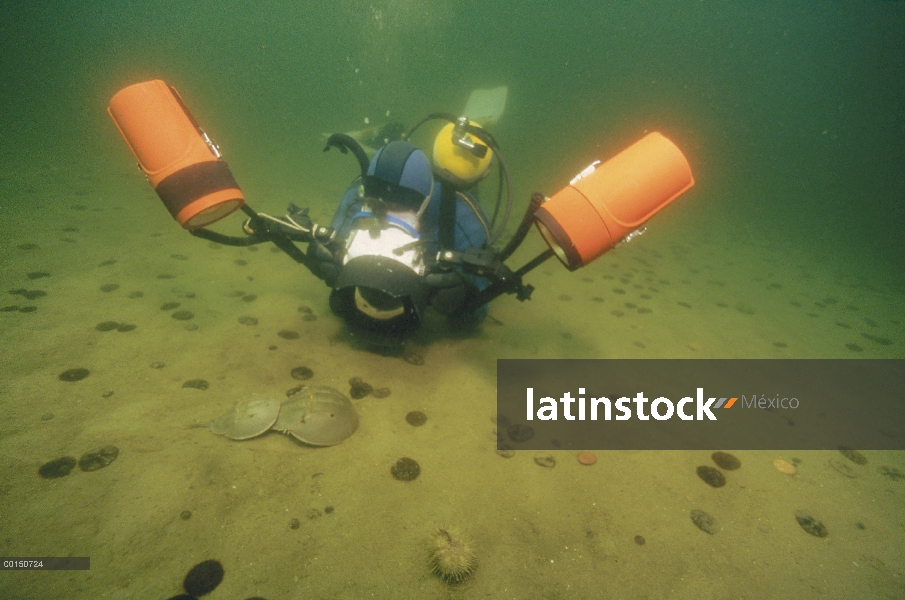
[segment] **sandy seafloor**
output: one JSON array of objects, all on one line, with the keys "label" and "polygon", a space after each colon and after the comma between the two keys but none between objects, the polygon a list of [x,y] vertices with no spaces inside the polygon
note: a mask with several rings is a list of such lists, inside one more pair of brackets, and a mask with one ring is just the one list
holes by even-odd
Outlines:
[{"label": "sandy seafloor", "polygon": [[[473,335],[449,335],[435,318],[406,351],[424,358],[420,366],[357,348],[327,306],[327,288],[302,268],[264,245],[257,250],[216,247],[181,232],[150,193],[135,194],[134,174],[115,165],[108,174],[64,166],[5,169],[2,194],[21,198],[21,211],[4,216],[0,249],[1,305],[36,305],[36,312],[0,312],[0,466],[0,554],[8,556],[91,556],[91,571],[5,572],[0,576],[0,598],[168,598],[177,594],[190,567],[209,558],[221,561],[226,576],[210,600],[252,598],[889,598],[905,598],[905,482],[884,477],[879,466],[905,471],[905,452],[863,452],[869,461],[846,478],[830,466],[838,452],[737,451],[743,467],[728,474],[725,488],[711,489],[695,475],[696,466],[710,463],[709,452],[599,452],[597,465],[582,467],[571,452],[553,452],[557,462],[552,470],[535,465],[533,451],[502,459],[495,451],[495,362],[497,358],[902,357],[905,307],[887,268],[843,256],[831,262],[766,240],[740,243],[711,223],[669,221],[575,274],[550,261],[527,278],[538,290],[528,304],[507,296],[492,303],[489,320]],[[312,383],[347,391],[352,376],[391,390],[389,397],[354,400],[362,424],[354,436],[334,448],[307,448],[277,433],[238,443],[197,428],[255,391],[280,396],[299,383],[289,375],[297,365],[313,369]],[[435,528],[455,524],[473,537],[479,568],[464,584],[449,586],[430,573],[426,559],[427,538]],[[37,476],[40,464],[111,444],[120,448],[119,458],[106,469],[47,480]],[[412,483],[393,480],[389,467],[404,455],[420,462],[422,474]],[[821,540],[804,532],[793,516],[802,509],[824,522],[830,534]],[[691,524],[690,510],[703,509],[716,518],[717,532],[709,536]],[[771,467],[775,457],[798,462],[799,474],[789,478]],[[137,325],[131,332],[97,332],[95,325],[110,320]],[[159,307],[173,300],[195,318],[179,322]],[[57,375],[76,366],[90,369],[90,377],[71,384]],[[31,302],[5,291],[21,288],[48,292]],[[404,416],[415,409],[428,415],[424,427],[409,426]],[[542,248],[534,235],[514,263]],[[196,377],[211,383],[206,391],[181,387]],[[308,306],[317,318],[306,322],[298,307]],[[238,323],[243,314],[259,319],[255,327]],[[297,331],[299,340],[277,337],[280,330]],[[50,276],[30,281],[26,274],[41,271]],[[237,233],[238,218],[220,228]],[[652,309],[642,315],[624,303]]]}]

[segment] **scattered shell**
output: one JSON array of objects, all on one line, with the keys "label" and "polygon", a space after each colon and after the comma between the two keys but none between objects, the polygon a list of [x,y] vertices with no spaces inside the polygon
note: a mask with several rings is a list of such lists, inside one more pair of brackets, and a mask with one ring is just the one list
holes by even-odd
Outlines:
[{"label": "scattered shell", "polygon": [[863,454],[856,450],[845,447],[840,447],[839,452],[848,459],[854,463],[862,466],[867,464],[868,460]]},{"label": "scattered shell", "polygon": [[349,380],[350,388],[350,396],[354,399],[360,399],[368,395],[372,392],[373,388],[371,385],[365,382],[359,377],[354,377]]},{"label": "scattered shell", "polygon": [[309,368],[304,366],[293,368],[290,374],[294,379],[301,380],[305,380],[309,379],[313,377],[313,371]]},{"label": "scattered shell", "polygon": [[190,597],[196,598],[204,596],[217,588],[222,581],[224,576],[224,568],[218,560],[208,559],[194,566],[185,577],[183,581],[183,588]]},{"label": "scattered shell", "polygon": [[206,380],[200,379],[192,379],[184,382],[182,386],[184,388],[196,389],[201,390],[206,390],[209,388],[209,384]]},{"label": "scattered shell", "polygon": [[241,440],[253,438],[269,430],[276,422],[281,409],[279,401],[272,397],[256,394],[247,399],[236,403],[230,411],[210,423],[210,429],[214,434],[223,435],[234,440]]},{"label": "scattered shell", "polygon": [[116,446],[111,445],[86,452],[79,460],[78,465],[81,470],[87,472],[99,470],[111,464],[118,456],[119,450]]},{"label": "scattered shell", "polygon": [[712,453],[711,457],[715,464],[721,468],[728,471],[731,470],[736,470],[741,467],[741,463],[738,458],[728,453],[720,451]]},{"label": "scattered shell", "polygon": [[827,537],[828,532],[825,526],[806,512],[798,509],[795,513],[796,520],[803,530],[812,535],[819,538]]},{"label": "scattered shell", "polygon": [[590,452],[581,452],[577,455],[577,459],[580,464],[588,466],[595,464],[597,461],[597,456]]},{"label": "scattered shell", "polygon": [[707,466],[699,466],[696,470],[697,475],[706,483],[712,487],[716,488],[725,486],[726,480],[724,476],[718,469]]},{"label": "scattered shell", "polygon": [[49,479],[59,478],[68,475],[76,465],[77,461],[74,457],[64,456],[48,462],[42,465],[39,469],[38,473],[42,478]]},{"label": "scattered shell", "polygon": [[421,411],[412,411],[406,414],[406,420],[410,425],[418,427],[423,425],[427,422],[427,417],[425,413]]},{"label": "scattered shell", "polygon": [[695,509],[690,512],[690,517],[695,526],[706,533],[713,535],[716,531],[716,520],[708,513],[699,509]]},{"label": "scattered shell", "polygon": [[876,471],[888,479],[892,481],[900,481],[905,480],[905,474],[895,467],[879,466]]},{"label": "scattered shell", "polygon": [[424,358],[422,355],[414,353],[406,353],[403,358],[409,364],[416,366],[422,366],[424,363]]},{"label": "scattered shell", "polygon": [[58,379],[62,381],[73,382],[80,381],[86,378],[91,372],[87,369],[83,368],[76,368],[65,371],[58,376]]},{"label": "scattered shell", "polygon": [[857,475],[852,467],[848,464],[838,459],[829,459],[828,463],[834,470],[845,477],[850,478],[857,478]]},{"label": "scattered shell", "polygon": [[790,463],[782,459],[778,458],[772,462],[774,468],[781,473],[791,476],[797,474],[797,468]]},{"label": "scattered shell", "polygon": [[420,466],[418,462],[413,459],[407,457],[403,457],[396,461],[391,468],[391,475],[396,479],[400,481],[411,481],[417,478],[420,474]]},{"label": "scattered shell", "polygon": [[553,468],[556,463],[555,459],[552,455],[548,454],[537,454],[534,458],[534,462],[538,465],[547,468]]},{"label": "scattered shell", "polygon": [[520,424],[512,424],[507,430],[507,434],[512,441],[519,443],[525,442],[533,438],[534,434],[533,428],[529,426]]},{"label": "scattered shell", "polygon": [[357,429],[359,421],[357,413],[348,398],[333,388],[324,386],[306,386],[293,395],[291,399],[284,402],[279,411],[279,416],[273,426],[275,430],[290,434],[301,442],[316,446],[329,446],[339,444],[353,434]]}]

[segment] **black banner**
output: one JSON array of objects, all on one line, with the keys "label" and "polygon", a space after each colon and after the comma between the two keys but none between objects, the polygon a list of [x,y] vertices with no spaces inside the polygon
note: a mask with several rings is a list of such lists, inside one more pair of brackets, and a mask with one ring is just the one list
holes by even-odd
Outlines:
[{"label": "black banner", "polygon": [[90,557],[2,557],[0,560],[0,570],[90,570]]},{"label": "black banner", "polygon": [[497,388],[499,449],[648,450],[780,449],[795,450],[852,448],[866,450],[905,449],[905,360],[621,360],[498,360]]}]

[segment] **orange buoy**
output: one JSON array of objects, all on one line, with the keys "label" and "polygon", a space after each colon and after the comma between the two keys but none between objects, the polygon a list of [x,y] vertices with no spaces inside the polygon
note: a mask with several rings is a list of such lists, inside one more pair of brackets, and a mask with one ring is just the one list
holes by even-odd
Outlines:
[{"label": "orange buoy", "polygon": [[584,266],[609,250],[692,186],[694,182],[688,162],[678,147],[660,133],[654,131],[602,164],[595,163],[539,207],[535,214],[536,223],[541,234],[563,264],[571,270]]},{"label": "orange buoy", "polygon": [[205,226],[232,213],[244,204],[244,197],[226,163],[220,159],[219,152],[194,119],[175,89],[159,79],[127,86],[113,96],[107,110],[158,195],[173,217],[186,229],[194,229]]}]

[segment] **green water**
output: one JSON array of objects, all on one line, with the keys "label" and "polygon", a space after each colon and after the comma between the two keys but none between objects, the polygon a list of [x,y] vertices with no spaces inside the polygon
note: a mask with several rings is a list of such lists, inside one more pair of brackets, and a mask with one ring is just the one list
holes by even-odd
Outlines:
[{"label": "green water", "polygon": [[[571,452],[554,451],[555,468],[542,468],[527,450],[505,459],[495,454],[495,379],[497,358],[903,358],[905,354],[905,199],[905,2],[613,3],[391,2],[6,3],[0,27],[0,208],[0,275],[5,285],[1,306],[35,306],[36,311],[0,311],[0,556],[91,556],[91,571],[0,574],[0,596],[20,598],[168,598],[179,594],[188,569],[206,559],[221,561],[226,577],[207,598],[899,598],[903,589],[905,483],[887,475],[905,469],[905,452],[864,451],[868,463],[840,473],[838,452],[742,451],[725,488],[709,489],[694,472],[710,462],[709,452],[599,452],[595,466],[581,466]],[[696,186],[650,222],[646,234],[573,273],[550,261],[526,277],[537,288],[530,303],[505,296],[491,303],[490,318],[476,333],[454,332],[433,316],[405,352],[424,360],[421,366],[358,348],[327,307],[327,286],[279,252],[212,246],[179,230],[143,178],[104,109],[117,89],[155,77],[174,85],[221,148],[253,208],[280,215],[291,201],[327,220],[357,170],[351,157],[323,152],[323,134],[398,119],[409,125],[431,111],[459,112],[472,89],[509,86],[505,117],[492,129],[508,160],[519,214],[533,191],[553,194],[592,160],[609,157],[651,130],[660,130],[684,149],[695,176]],[[274,434],[236,443],[198,428],[255,391],[281,396],[300,382],[289,375],[299,365],[315,372],[310,382],[348,391],[352,376],[391,390],[389,397],[354,400],[362,425],[339,446],[314,449]],[[430,533],[448,525],[464,530],[473,541],[478,567],[464,583],[450,587],[429,571],[427,555]],[[47,480],[36,475],[42,463],[111,444],[121,451],[109,468]],[[411,483],[393,480],[389,468],[402,456],[418,460],[422,474]],[[827,538],[809,536],[795,523],[795,510],[807,510],[827,526]],[[707,536],[688,517],[694,508],[713,514],[718,531]],[[510,262],[516,267],[544,248],[534,232]],[[797,476],[780,475],[771,464],[776,457],[799,463]],[[159,307],[177,301],[195,317],[181,322]],[[57,375],[78,366],[92,372],[81,382],[62,382]],[[96,331],[104,320],[137,325],[133,331]],[[233,216],[215,229],[238,236],[241,219]],[[404,420],[415,409],[428,415],[420,428]],[[207,391],[181,387],[190,379],[206,379]],[[6,289],[47,292],[31,300]]]}]

